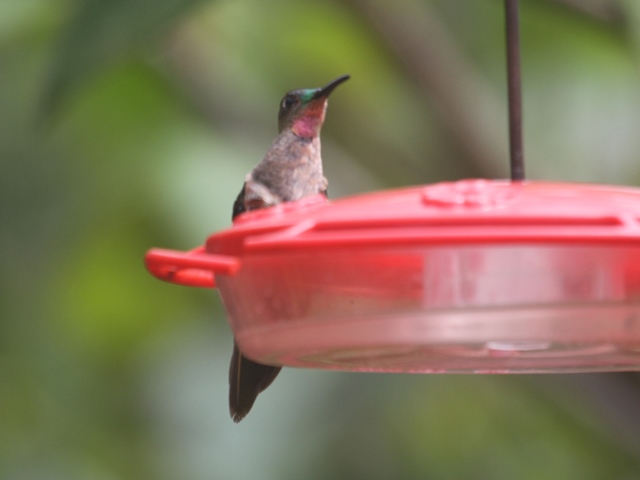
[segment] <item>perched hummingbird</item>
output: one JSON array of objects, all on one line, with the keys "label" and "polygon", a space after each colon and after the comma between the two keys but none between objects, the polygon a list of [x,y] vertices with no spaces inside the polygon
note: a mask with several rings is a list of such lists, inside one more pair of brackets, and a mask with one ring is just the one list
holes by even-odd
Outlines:
[{"label": "perched hummingbird", "polygon": [[[306,197],[318,194],[327,194],[327,181],[323,174],[320,143],[320,133],[325,117],[328,96],[340,84],[349,79],[350,75],[342,75],[321,88],[293,90],[285,94],[281,101],[278,117],[279,133],[263,158],[247,175],[242,189],[233,205],[233,219],[243,212],[270,207],[285,202],[296,201]],[[235,422],[241,421],[251,409],[257,396],[270,385],[282,368],[257,363],[244,356],[235,342],[230,367],[230,385],[229,402],[231,416]]]}]

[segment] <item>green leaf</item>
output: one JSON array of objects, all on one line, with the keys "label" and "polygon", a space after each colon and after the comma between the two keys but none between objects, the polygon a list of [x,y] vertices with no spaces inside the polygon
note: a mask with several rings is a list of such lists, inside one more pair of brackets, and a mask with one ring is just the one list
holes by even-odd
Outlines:
[{"label": "green leaf", "polygon": [[164,31],[183,15],[202,0],[79,0],[76,10],[61,34],[53,55],[53,62],[44,86],[44,95],[41,106],[42,115],[45,119],[53,115],[75,90],[94,74]]}]

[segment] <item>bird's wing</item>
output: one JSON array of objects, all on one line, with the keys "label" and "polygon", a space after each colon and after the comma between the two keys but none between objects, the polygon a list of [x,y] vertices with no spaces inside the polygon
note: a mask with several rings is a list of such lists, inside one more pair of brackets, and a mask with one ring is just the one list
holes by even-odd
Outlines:
[{"label": "bird's wing", "polygon": [[239,422],[248,414],[254,403],[259,393],[266,389],[273,381],[281,370],[281,367],[276,367],[260,364],[253,361],[242,355],[242,354],[234,341],[234,348],[230,366],[229,379],[230,387],[229,400],[230,413],[235,423]]},{"label": "bird's wing", "polygon": [[263,185],[248,178],[236,199],[233,206],[232,219],[244,212],[266,208],[282,203],[282,200]]},{"label": "bird's wing", "polygon": [[232,215],[232,220],[236,218],[239,215],[247,210],[246,208],[244,199],[245,195],[245,190],[246,184],[243,184],[243,186],[235,201],[234,200]]},{"label": "bird's wing", "polygon": [[[257,363],[244,356],[240,351],[235,341],[229,372],[229,405],[231,416],[236,423],[241,421],[250,411],[259,393],[268,387],[276,377],[281,369],[280,367],[274,367]],[[247,203],[247,183],[245,183],[235,201],[233,206],[232,219],[246,211],[261,208],[258,204],[259,198],[254,193],[252,202]]]}]

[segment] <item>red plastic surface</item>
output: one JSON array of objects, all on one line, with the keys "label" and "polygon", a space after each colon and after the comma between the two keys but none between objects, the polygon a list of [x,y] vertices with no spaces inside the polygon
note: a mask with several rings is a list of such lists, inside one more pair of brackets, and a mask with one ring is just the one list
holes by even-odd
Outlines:
[{"label": "red plastic surface", "polygon": [[470,180],[363,195],[330,202],[320,197],[241,215],[231,228],[208,237],[204,252],[158,256],[156,251],[149,252],[153,273],[164,280],[200,286],[213,286],[212,272],[228,313],[229,322],[244,353],[264,363],[357,370],[434,372],[548,372],[640,369],[640,190],[596,185]]},{"label": "red plastic surface", "polygon": [[187,252],[183,252],[158,248],[149,250],[145,257],[145,263],[148,271],[158,279],[177,284],[196,287],[211,288],[215,287],[214,273],[233,275],[239,267],[239,259],[220,255],[204,254],[204,247],[199,247]]},{"label": "red plastic surface", "polygon": [[640,239],[640,194],[638,190],[595,185],[530,182],[520,184],[500,181],[470,180],[370,194],[348,198],[329,203],[309,202],[294,209],[289,205],[287,210],[278,207],[241,216],[235,228],[210,236],[206,245],[207,252],[288,251],[293,248],[302,249],[353,246],[379,246],[417,244],[537,243],[545,242],[572,243],[634,243]]}]

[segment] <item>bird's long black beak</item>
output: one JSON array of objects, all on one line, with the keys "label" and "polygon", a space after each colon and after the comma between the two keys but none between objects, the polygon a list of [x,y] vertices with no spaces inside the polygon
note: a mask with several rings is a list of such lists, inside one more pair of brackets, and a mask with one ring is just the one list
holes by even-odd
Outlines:
[{"label": "bird's long black beak", "polygon": [[312,98],[314,99],[325,98],[339,85],[349,79],[350,75],[346,74],[335,79],[323,87],[319,88],[314,94]]}]

